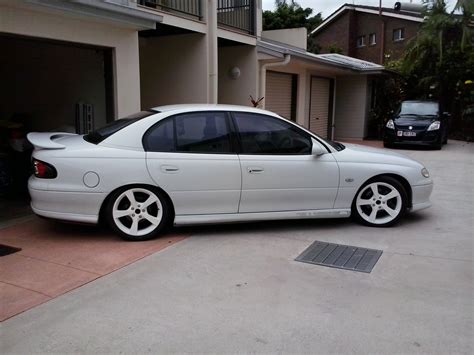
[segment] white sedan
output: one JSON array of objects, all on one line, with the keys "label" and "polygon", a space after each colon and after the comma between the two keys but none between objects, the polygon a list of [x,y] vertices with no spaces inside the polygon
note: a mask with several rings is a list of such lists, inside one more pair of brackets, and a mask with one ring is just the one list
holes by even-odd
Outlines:
[{"label": "white sedan", "polygon": [[429,198],[433,187],[432,179],[423,165],[405,156],[390,151],[328,141],[272,112],[240,106],[212,105],[177,105],[159,107],[118,120],[86,135],[62,133],[30,133],[27,138],[35,147],[33,154],[34,175],[29,180],[32,210],[40,216],[68,221],[94,223],[104,220],[126,240],[145,240],[154,237],[170,224],[178,225],[284,219],[353,217],[361,223],[370,226],[392,226],[408,211],[416,211],[430,206]]}]

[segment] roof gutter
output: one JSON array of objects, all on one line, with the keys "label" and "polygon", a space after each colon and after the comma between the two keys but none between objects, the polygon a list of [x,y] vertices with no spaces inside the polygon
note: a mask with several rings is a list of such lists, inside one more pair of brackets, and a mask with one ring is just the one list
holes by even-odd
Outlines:
[{"label": "roof gutter", "polygon": [[[259,94],[259,98],[263,98],[265,96],[266,88],[266,72],[267,68],[272,67],[281,66],[285,66],[289,63],[291,59],[291,55],[287,54],[285,54],[283,60],[281,60],[277,62],[271,61],[273,62],[266,62],[261,65],[260,70],[260,77]],[[263,109],[265,109],[265,100],[263,100]]]}]

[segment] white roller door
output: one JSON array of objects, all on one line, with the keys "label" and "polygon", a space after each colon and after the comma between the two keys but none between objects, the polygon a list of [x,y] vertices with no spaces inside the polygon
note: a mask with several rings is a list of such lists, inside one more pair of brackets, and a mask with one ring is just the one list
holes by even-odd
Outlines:
[{"label": "white roller door", "polygon": [[288,119],[292,119],[292,89],[293,75],[291,74],[267,71],[266,76],[266,88],[265,105],[265,109],[276,113]]},{"label": "white roller door", "polygon": [[325,78],[312,77],[311,80],[310,118],[309,125],[310,130],[315,133],[324,138],[327,138],[328,132],[329,116],[330,84],[330,80]]}]

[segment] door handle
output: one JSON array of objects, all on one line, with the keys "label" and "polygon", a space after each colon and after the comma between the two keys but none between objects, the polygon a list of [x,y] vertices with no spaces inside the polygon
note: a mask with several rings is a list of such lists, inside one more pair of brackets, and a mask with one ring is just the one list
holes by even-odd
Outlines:
[{"label": "door handle", "polygon": [[161,168],[162,171],[166,173],[177,173],[179,170],[180,169],[176,166],[168,165],[162,165]]},{"label": "door handle", "polygon": [[265,170],[263,168],[259,167],[249,167],[247,168],[248,172],[248,173],[252,174],[257,173],[261,173]]}]

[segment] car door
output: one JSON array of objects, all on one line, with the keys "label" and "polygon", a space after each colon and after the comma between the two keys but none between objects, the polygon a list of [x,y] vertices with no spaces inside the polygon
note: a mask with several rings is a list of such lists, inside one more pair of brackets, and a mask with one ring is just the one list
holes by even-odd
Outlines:
[{"label": "car door", "polygon": [[330,153],[319,156],[312,155],[312,144],[311,135],[285,120],[270,116],[252,113],[232,112],[233,118],[239,138],[241,151],[239,155],[242,172],[242,190],[239,213],[329,209],[333,208],[339,185],[339,169],[334,157]]},{"label": "car door", "polygon": [[229,117],[228,113],[220,111],[211,112],[203,111],[175,115],[164,119],[148,130],[143,139],[146,152],[147,167],[150,174],[155,183],[169,194],[174,205],[176,215],[212,214],[221,213],[237,213],[241,187],[241,173],[239,160],[232,145]]}]

